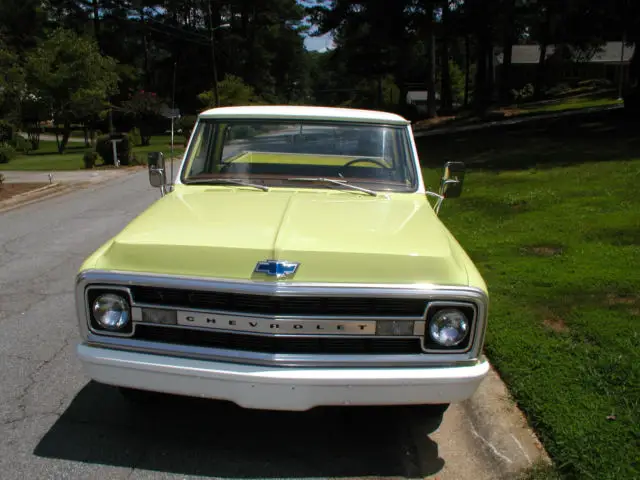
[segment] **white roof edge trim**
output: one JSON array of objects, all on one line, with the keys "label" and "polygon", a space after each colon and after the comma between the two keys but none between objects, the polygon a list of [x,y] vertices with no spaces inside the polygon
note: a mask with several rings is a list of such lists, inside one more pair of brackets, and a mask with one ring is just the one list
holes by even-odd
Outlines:
[{"label": "white roof edge trim", "polygon": [[199,114],[199,119],[213,119],[217,118],[234,119],[306,120],[371,123],[379,124],[410,125],[411,122],[400,116],[392,113],[372,110],[355,109],[334,107],[284,106],[238,106],[236,107],[225,107],[210,109]]}]

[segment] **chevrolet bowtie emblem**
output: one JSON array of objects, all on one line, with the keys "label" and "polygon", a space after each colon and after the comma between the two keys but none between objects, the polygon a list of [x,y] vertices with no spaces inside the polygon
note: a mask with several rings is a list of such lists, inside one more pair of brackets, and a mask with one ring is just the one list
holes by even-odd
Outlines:
[{"label": "chevrolet bowtie emblem", "polygon": [[299,263],[285,261],[267,260],[256,263],[255,273],[261,273],[279,278],[293,275],[296,271],[299,265]]}]

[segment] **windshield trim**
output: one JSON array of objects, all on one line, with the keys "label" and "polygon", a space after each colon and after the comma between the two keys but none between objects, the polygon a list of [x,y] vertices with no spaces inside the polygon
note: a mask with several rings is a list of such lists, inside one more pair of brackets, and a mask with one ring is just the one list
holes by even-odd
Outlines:
[{"label": "windshield trim", "polygon": [[[337,124],[363,128],[377,127],[386,128],[402,131],[402,142],[407,155],[408,176],[412,177],[412,181],[405,191],[400,191],[396,193],[411,194],[419,192],[421,181],[421,172],[419,168],[416,155],[411,140],[410,125],[399,125],[385,122],[373,123],[350,120],[331,120],[300,118],[275,118],[259,118],[260,123],[284,124],[289,123],[302,125],[306,124],[328,126],[333,126]],[[187,174],[190,164],[189,159],[195,147],[197,134],[204,124],[216,124],[232,122],[236,124],[255,124],[257,119],[253,118],[236,118],[231,116],[211,118],[200,117],[195,124],[189,141],[189,145],[184,155],[179,177],[181,184],[189,185]],[[250,182],[250,176],[246,179]],[[387,193],[390,191],[380,190]]]}]

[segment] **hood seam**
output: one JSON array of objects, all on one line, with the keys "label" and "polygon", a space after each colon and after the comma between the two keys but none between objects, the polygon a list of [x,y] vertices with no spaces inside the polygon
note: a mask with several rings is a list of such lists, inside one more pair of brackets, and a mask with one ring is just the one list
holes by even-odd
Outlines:
[{"label": "hood seam", "polygon": [[278,225],[272,246],[272,260],[279,260],[279,252],[280,248],[278,246],[279,241],[284,224],[286,220],[294,198],[297,192],[292,192],[288,199],[285,207],[282,213],[282,216]]}]

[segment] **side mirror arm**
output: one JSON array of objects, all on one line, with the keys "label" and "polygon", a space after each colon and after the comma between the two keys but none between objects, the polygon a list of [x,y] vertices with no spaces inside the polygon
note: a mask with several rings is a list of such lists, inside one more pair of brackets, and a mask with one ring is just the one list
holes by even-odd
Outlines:
[{"label": "side mirror arm", "polygon": [[445,198],[444,196],[430,191],[426,191],[426,195],[432,197],[437,198],[436,205],[435,203],[434,209],[437,215],[438,215],[442,204]]}]

